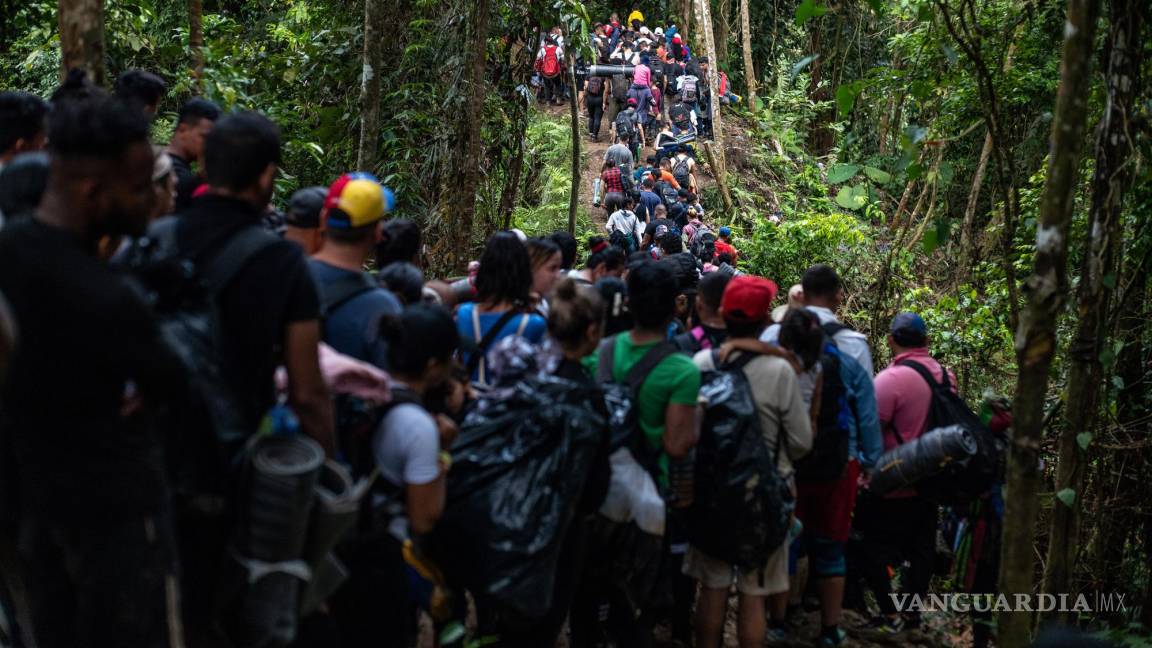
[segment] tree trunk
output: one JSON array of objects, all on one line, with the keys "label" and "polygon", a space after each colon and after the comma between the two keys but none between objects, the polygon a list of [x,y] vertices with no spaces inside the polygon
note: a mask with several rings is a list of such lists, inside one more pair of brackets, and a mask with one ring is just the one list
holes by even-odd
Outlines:
[{"label": "tree trunk", "polygon": [[69,70],[76,68],[85,69],[95,84],[102,85],[105,81],[105,70],[104,15],[103,0],[59,0],[58,18],[62,59],[61,79],[65,78]]},{"label": "tree trunk", "polygon": [[[1077,561],[1086,453],[1077,435],[1093,432],[1098,413],[1102,374],[1100,350],[1108,340],[1105,317],[1114,287],[1122,203],[1134,168],[1129,162],[1133,145],[1129,135],[1135,97],[1139,95],[1142,45],[1140,5],[1147,0],[1111,0],[1110,7],[1109,55],[1106,76],[1107,98],[1095,145],[1096,164],[1092,184],[1092,200],[1085,239],[1089,246],[1081,265],[1077,296],[1078,323],[1075,337],[1068,351],[1069,366],[1064,425],[1060,436],[1056,483],[1057,492],[1070,488],[1077,496],[1070,507],[1061,503],[1054,505],[1043,587],[1043,592],[1056,594],[1069,592],[1072,571]],[[1067,621],[1068,614],[1053,611],[1048,618]]]},{"label": "tree trunk", "polygon": [[569,49],[568,58],[568,76],[570,116],[572,145],[571,160],[571,176],[570,199],[568,219],[568,234],[575,234],[582,171],[581,156],[581,142],[574,59],[573,55]]},{"label": "tree trunk", "polygon": [[490,0],[477,0],[474,5],[474,12],[472,20],[472,38],[469,50],[472,54],[472,66],[468,77],[466,107],[459,116],[461,120],[460,129],[462,138],[456,176],[459,180],[456,186],[455,200],[450,201],[451,208],[455,213],[447,220],[453,241],[451,256],[453,271],[462,271],[466,266],[471,254],[473,228],[480,175],[480,161],[486,59],[487,55],[487,34],[490,10]]},{"label": "tree trunk", "polygon": [[[1014,438],[1009,460],[1000,580],[1000,591],[1006,594],[1032,594],[1033,586],[1035,521],[1038,509],[1037,493],[1040,479],[1038,463],[1044,424],[1044,406],[1051,364],[1057,345],[1056,326],[1067,296],[1067,272],[1068,228],[1073,207],[1083,143],[1090,82],[1089,72],[1099,0],[1069,0],[1061,66],[1061,76],[1051,134],[1051,148],[1044,191],[1041,200],[1033,274],[1026,283],[1027,306],[1021,315],[1015,343],[1018,367],[1017,390],[1014,402]],[[1004,612],[999,617],[1000,646],[1014,648],[1029,645],[1032,621],[1030,612]]]},{"label": "tree trunk", "polygon": [[718,71],[722,68],[728,69],[728,43],[730,35],[730,24],[729,20],[730,8],[730,0],[718,0],[718,8],[719,18],[716,22],[715,26],[716,48],[716,58],[713,63],[714,69]]},{"label": "tree trunk", "polygon": [[704,144],[709,155],[709,163],[712,168],[725,210],[730,213],[733,211],[733,202],[727,186],[725,152],[717,80],[715,44],[710,13],[709,0],[695,0],[698,11],[697,18],[707,55],[712,64],[706,78],[710,91],[710,110],[712,117],[712,138],[716,144],[713,150],[707,150],[707,143]]},{"label": "tree trunk", "polygon": [[744,70],[747,88],[747,104],[752,112],[757,110],[757,79],[754,68],[752,51],[750,21],[749,0],[741,0],[740,10],[741,16],[741,34]]},{"label": "tree trunk", "polygon": [[384,32],[386,19],[385,0],[364,0],[364,39],[360,101],[361,123],[357,157],[357,168],[364,171],[371,171],[375,168],[378,148],[381,86],[381,72],[383,65],[383,44],[385,40]]},{"label": "tree trunk", "polygon": [[[810,75],[808,92],[810,101],[816,104],[825,104],[831,101],[830,79],[832,75],[828,75],[830,83],[825,83],[824,62],[831,59],[822,50],[822,22],[818,19],[809,20],[809,55],[817,56],[809,66]],[[826,156],[835,145],[835,133],[827,126],[835,117],[835,107],[823,107],[816,109],[809,127],[809,148],[812,155],[816,157]]]},{"label": "tree trunk", "polygon": [[189,43],[191,52],[193,83],[195,93],[202,94],[203,90],[204,58],[203,20],[202,11],[202,0],[189,0]]}]

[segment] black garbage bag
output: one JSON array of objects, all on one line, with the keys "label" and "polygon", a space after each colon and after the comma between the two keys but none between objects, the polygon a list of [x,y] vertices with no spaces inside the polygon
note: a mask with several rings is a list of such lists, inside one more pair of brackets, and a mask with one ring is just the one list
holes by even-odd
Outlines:
[{"label": "black garbage bag", "polygon": [[779,431],[774,449],[769,447],[761,430],[758,411],[742,367],[757,356],[746,353],[724,367],[716,361],[721,370],[706,373],[700,394],[705,403],[700,440],[696,448],[695,500],[687,513],[687,532],[690,543],[709,556],[749,570],[763,567],[772,553],[783,543],[788,530],[793,497],[787,483],[779,473],[777,459],[785,430]]},{"label": "black garbage bag", "polygon": [[465,588],[511,617],[530,619],[541,617],[551,608],[558,556],[604,431],[605,420],[591,408],[592,389],[560,378],[545,375],[524,377],[514,384],[491,391],[477,401],[466,418],[452,451],[453,465],[448,477],[446,511],[425,545],[428,554],[443,568],[446,576],[455,586]]},{"label": "black garbage bag", "polygon": [[868,488],[874,495],[883,496],[907,486],[921,484],[939,475],[950,466],[969,461],[978,451],[977,441],[971,431],[960,425],[952,425],[928,431],[913,441],[899,445],[882,455],[875,467]]}]

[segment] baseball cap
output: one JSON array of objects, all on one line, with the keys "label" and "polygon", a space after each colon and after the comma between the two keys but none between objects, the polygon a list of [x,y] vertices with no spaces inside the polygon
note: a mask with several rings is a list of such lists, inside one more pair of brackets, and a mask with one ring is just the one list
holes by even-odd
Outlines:
[{"label": "baseball cap", "polygon": [[678,35],[674,35],[672,41],[675,44],[681,44],[682,42],[682,38]]},{"label": "baseball cap", "polygon": [[730,281],[724,292],[721,303],[721,308],[726,319],[750,323],[761,322],[768,319],[770,306],[777,293],[777,285],[770,280],[760,277],[748,275],[743,275],[734,278]]},{"label": "baseball cap", "polygon": [[772,314],[773,322],[782,323],[788,311],[794,308],[801,308],[804,306],[803,299],[803,289],[801,284],[795,284],[788,290],[788,302],[773,309]]},{"label": "baseball cap", "polygon": [[632,106],[633,106],[637,105],[637,100],[634,98],[629,98],[627,101],[627,105]]},{"label": "baseball cap", "polygon": [[731,228],[727,226],[723,226],[719,228],[719,232],[720,236],[731,236]]},{"label": "baseball cap", "polygon": [[891,332],[894,342],[903,347],[921,347],[926,345],[927,339],[927,332],[926,323],[918,314],[910,312],[900,312],[893,320],[891,326]]},{"label": "baseball cap", "polygon": [[343,174],[329,189],[324,203],[325,213],[325,226],[334,229],[349,229],[372,224],[383,219],[386,212],[394,207],[394,197],[391,191],[381,186],[375,176],[361,172]]},{"label": "baseball cap", "polygon": [[656,27],[653,33],[658,36],[663,36],[664,32],[662,27]]},{"label": "baseball cap", "polygon": [[311,186],[296,191],[291,196],[285,222],[289,226],[308,229],[314,229],[320,227],[320,219],[328,190],[321,186]]}]

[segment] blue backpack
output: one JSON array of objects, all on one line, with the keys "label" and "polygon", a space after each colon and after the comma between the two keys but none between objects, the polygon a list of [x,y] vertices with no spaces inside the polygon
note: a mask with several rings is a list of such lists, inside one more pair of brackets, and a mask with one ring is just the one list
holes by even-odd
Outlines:
[{"label": "blue backpack", "polygon": [[852,423],[855,417],[850,396],[841,376],[842,355],[834,340],[834,334],[848,327],[840,323],[830,322],[821,326],[825,334],[824,347],[820,360],[823,378],[820,407],[817,418],[817,428],[811,452],[795,464],[797,481],[824,482],[835,481],[841,478],[849,459],[848,449]]}]

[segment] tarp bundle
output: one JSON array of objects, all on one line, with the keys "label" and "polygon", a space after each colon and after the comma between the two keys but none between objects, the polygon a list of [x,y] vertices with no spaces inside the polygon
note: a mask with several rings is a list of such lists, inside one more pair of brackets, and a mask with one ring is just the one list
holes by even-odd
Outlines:
[{"label": "tarp bundle", "polygon": [[869,485],[872,493],[883,496],[937,475],[950,465],[967,461],[978,451],[977,441],[969,431],[960,425],[951,425],[929,431],[912,441],[898,446],[888,451],[878,460]]},{"label": "tarp bundle", "polygon": [[605,428],[603,419],[590,408],[593,391],[570,381],[546,375],[526,377],[511,386],[498,389],[482,397],[467,416],[452,451],[454,463],[448,479],[447,505],[444,515],[425,547],[453,582],[490,601],[508,613],[523,618],[539,618],[551,608],[558,556]]}]

